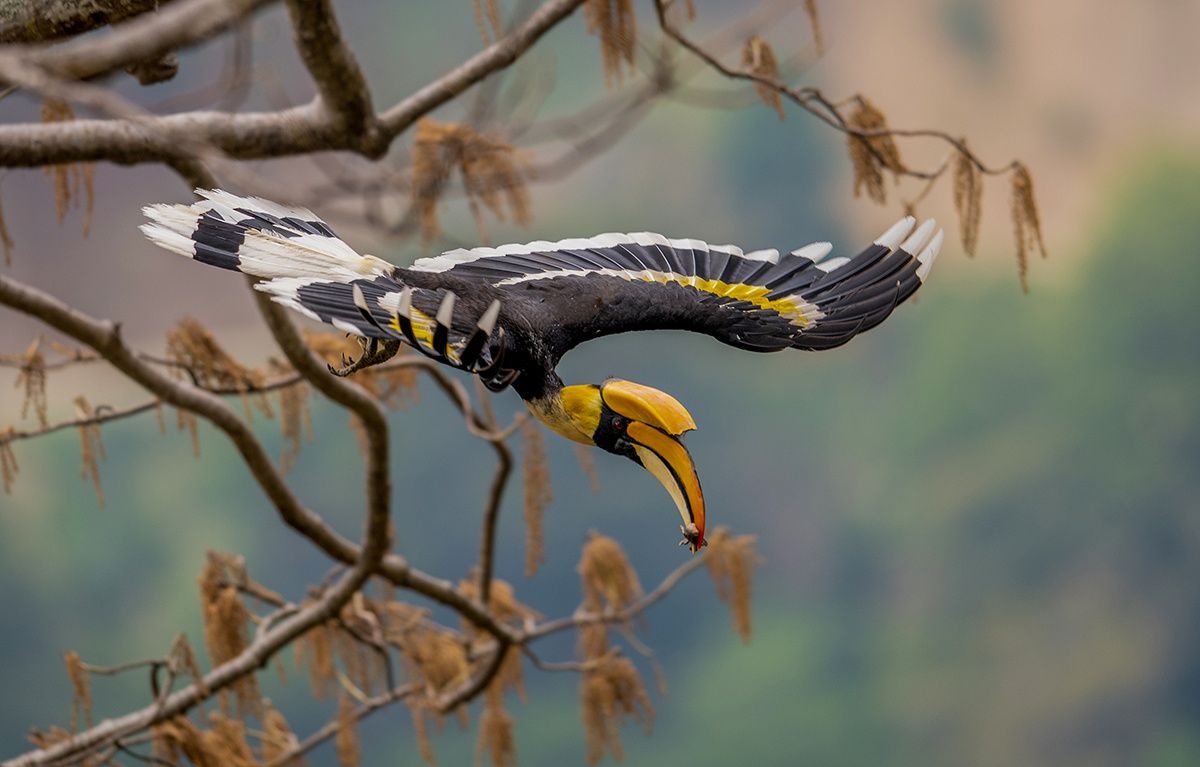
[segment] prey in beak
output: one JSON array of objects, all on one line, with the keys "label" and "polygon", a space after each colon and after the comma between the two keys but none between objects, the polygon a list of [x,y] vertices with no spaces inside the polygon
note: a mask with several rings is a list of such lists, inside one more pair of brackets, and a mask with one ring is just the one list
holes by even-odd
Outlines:
[{"label": "prey in beak", "polygon": [[680,545],[687,545],[694,554],[705,545],[705,508],[703,494],[693,461],[680,439],[683,434],[697,428],[689,412],[674,397],[650,387],[618,379],[610,379],[598,387],[593,387],[598,404],[597,423],[591,439],[598,447],[629,458],[645,468],[661,483],[671,497],[682,519],[681,529],[684,538]]}]

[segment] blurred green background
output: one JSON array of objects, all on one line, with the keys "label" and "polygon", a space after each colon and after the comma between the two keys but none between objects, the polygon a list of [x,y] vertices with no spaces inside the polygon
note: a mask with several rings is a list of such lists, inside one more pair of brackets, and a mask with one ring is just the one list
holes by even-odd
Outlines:
[{"label": "blurred green background", "polygon": [[[705,486],[712,522],[757,535],[767,563],[756,574],[753,644],[742,645],[704,574],[696,574],[649,614],[642,632],[666,671],[652,736],[625,729],[628,764],[895,765],[1200,765],[1200,309],[1200,163],[1195,52],[1174,44],[1197,5],[1175,2],[1127,4],[1100,18],[1078,3],[930,1],[822,9],[830,53],[803,76],[837,94],[861,88],[898,124],[964,134],[993,165],[1021,156],[1035,173],[1052,260],[1032,264],[1030,294],[1021,294],[1011,256],[1005,181],[989,180],[982,252],[973,263],[961,255],[946,186],[919,210],[947,221],[952,235],[927,289],[880,328],[834,353],[755,356],[679,332],[606,338],[573,352],[559,370],[569,383],[617,375],[667,389],[690,408],[701,428],[688,438]],[[60,657],[68,648],[99,664],[161,654],[181,627],[199,645],[196,579],[208,548],[246,555],[253,577],[295,599],[328,565],[280,524],[222,436],[202,427],[203,461],[193,461],[189,439],[144,417],[105,427],[104,510],[78,475],[78,436],[70,432],[15,446],[21,470],[13,495],[0,498],[0,755],[23,751],[27,727],[67,722],[71,691]],[[770,109],[706,110],[668,100],[612,150],[566,180],[534,188],[534,225],[496,228],[501,242],[642,229],[760,248],[830,239],[852,252],[900,213],[851,198],[842,140],[797,113],[781,123]],[[81,239],[77,212],[57,226],[48,181],[37,171],[7,173],[1,191],[17,250],[7,272],[124,324],[136,344],[160,350],[165,329],[186,313],[204,320],[246,361],[262,362],[270,346],[240,282],[156,251],[135,233],[141,204],[187,198],[177,180],[159,169],[100,166],[93,233]],[[596,453],[602,489],[593,493],[564,441],[547,435],[555,499],[546,517],[548,563],[534,579],[524,579],[519,480],[512,487],[501,524],[500,570],[525,602],[552,616],[571,612],[581,598],[574,563],[589,528],[620,539],[647,588],[684,560],[670,501],[651,478],[628,462]],[[492,457],[435,390],[423,384],[421,404],[394,415],[397,549],[420,567],[456,580],[471,566]],[[381,105],[388,105],[479,48],[469,2],[338,6]],[[300,496],[349,536],[359,532],[361,465],[342,412],[316,402],[315,433],[291,476]],[[575,675],[529,672],[530,702],[513,706],[522,765],[583,763]],[[555,72],[549,115],[604,96],[596,44],[575,17],[535,48],[528,64]],[[271,107],[266,91],[310,92],[278,10],[257,21],[254,106]],[[406,710],[379,712],[362,725],[366,765],[419,764]],[[67,417],[75,394],[119,406],[141,396],[97,368],[51,376],[52,415]],[[150,94],[125,82],[120,88],[146,103],[211,82],[223,63],[220,44],[184,55],[180,77]],[[271,696],[301,735],[331,716],[294,674],[289,689],[270,681]],[[143,677],[95,682],[97,716],[117,714],[146,701]],[[407,264],[420,247],[351,225],[338,229],[358,247]],[[475,736],[450,723],[434,741],[444,765],[472,760]],[[804,49],[809,38],[803,14],[792,14],[764,33],[780,51]],[[40,328],[0,311],[2,351],[18,352]],[[316,177],[309,162],[265,163],[263,173],[298,184]],[[739,12],[738,4],[698,3],[700,31]],[[17,93],[2,104],[5,121],[31,119],[38,106]],[[2,382],[1,424],[19,420],[19,394]],[[550,660],[572,655],[570,636],[538,646]],[[472,241],[468,216],[449,211],[450,234]],[[942,146],[901,145],[909,157],[940,159]],[[277,423],[259,420],[260,433],[278,450]],[[520,405],[511,392],[496,399],[504,415]],[[652,17],[642,14],[645,46],[653,39]],[[313,763],[333,763],[328,746]]]}]

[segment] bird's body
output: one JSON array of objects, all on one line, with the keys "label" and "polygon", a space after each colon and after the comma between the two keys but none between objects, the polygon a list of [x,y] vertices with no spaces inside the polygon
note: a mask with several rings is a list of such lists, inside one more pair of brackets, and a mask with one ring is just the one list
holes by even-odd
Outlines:
[{"label": "bird's body", "polygon": [[781,257],[777,251],[744,252],[739,248],[639,233],[451,251],[404,268],[355,252],[309,211],[222,192],[198,190],[204,200],[191,206],[151,206],[143,229],[156,243],[205,263],[263,278],[257,286],[282,304],[372,342],[368,355],[345,373],[387,358],[402,342],[449,365],[475,373],[494,391],[511,385],[537,418],[564,437],[628,457],[651,471],[673,497],[683,519],[685,540],[696,551],[704,542],[704,505],[695,470],[678,437],[696,426],[680,403],[656,390],[618,379],[599,385],[565,386],[554,370],[563,355],[582,342],[605,335],[636,330],[675,329],[703,332],[731,346],[754,351],[833,348],[879,323],[920,286],[936,256],[943,236],[929,220],[911,235],[916,219],[904,218],[854,258],[827,258],[831,245],[817,242]]}]

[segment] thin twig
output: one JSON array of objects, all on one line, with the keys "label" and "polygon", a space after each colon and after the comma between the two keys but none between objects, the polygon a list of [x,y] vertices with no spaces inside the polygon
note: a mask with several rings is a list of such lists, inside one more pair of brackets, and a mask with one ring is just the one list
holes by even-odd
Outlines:
[{"label": "thin twig", "polygon": [[111,666],[102,666],[81,662],[80,667],[88,673],[106,676],[117,675],[132,670],[144,668],[155,668],[168,665],[168,661],[164,659],[142,659],[123,663]]},{"label": "thin twig", "polygon": [[552,620],[541,623],[521,633],[520,641],[532,641],[561,631],[597,623],[622,623],[629,622],[670,593],[678,583],[703,565],[709,553],[706,551],[693,557],[667,575],[656,588],[621,610],[606,610],[599,612],[579,610],[572,616]]},{"label": "thin twig", "polygon": [[449,713],[465,703],[470,701],[483,692],[500,671],[504,662],[504,657],[511,647],[509,643],[498,640],[493,650],[491,659],[483,671],[474,677],[467,680],[455,690],[438,698],[433,705],[434,710],[443,713]]},{"label": "thin twig", "polygon": [[140,754],[120,741],[116,741],[113,745],[118,751],[134,758],[141,762],[148,764],[161,765],[165,767],[177,767],[174,763],[152,755]]},{"label": "thin twig", "polygon": [[[263,767],[279,767],[302,756],[336,735],[345,720],[333,719],[287,751],[263,765]],[[365,703],[354,710],[350,715],[350,721],[357,722],[374,712],[403,699],[417,691],[417,686],[410,684],[395,688],[380,695],[369,698]]]},{"label": "thin twig", "polygon": [[[990,175],[1004,175],[1016,167],[1016,161],[997,167],[988,166],[967,148],[961,140],[943,131],[932,129],[904,129],[862,130],[851,126],[841,114],[838,104],[833,103],[815,87],[793,88],[775,80],[748,71],[730,68],[702,46],[693,41],[680,31],[668,18],[667,0],[654,0],[660,27],[666,35],[707,63],[710,67],[729,78],[751,82],[777,92],[830,127],[844,134],[865,138],[889,136],[915,138],[936,138],[953,146],[976,165],[981,172]],[[899,174],[924,179],[935,178],[942,171],[923,171],[904,169]]]},{"label": "thin twig", "polygon": [[[81,349],[76,349],[61,359],[44,363],[39,367],[46,372],[69,367],[78,364],[84,364],[103,360],[100,356],[92,352]],[[21,369],[29,365],[22,354],[14,355],[0,355],[0,367]]]},{"label": "thin twig", "polygon": [[584,672],[589,671],[602,664],[615,655],[619,654],[618,647],[602,656],[581,661],[545,661],[526,645],[521,645],[521,652],[540,670],[550,672]]},{"label": "thin twig", "polygon": [[[490,593],[494,567],[494,552],[499,513],[507,483],[511,474],[513,463],[512,453],[505,441],[501,440],[489,441],[496,453],[497,463],[484,512],[482,524],[478,591],[480,601],[486,606],[490,606]],[[477,394],[480,399],[482,413],[481,420],[488,431],[495,433],[497,427],[495,414],[490,405],[487,392],[477,378]]]},{"label": "thin twig", "polygon": [[92,416],[66,420],[37,429],[27,430],[11,429],[0,433],[0,444],[9,443],[35,438],[68,429],[102,424],[123,419],[153,410],[162,405],[159,399],[153,399],[125,408],[114,408],[107,406],[97,406]]}]

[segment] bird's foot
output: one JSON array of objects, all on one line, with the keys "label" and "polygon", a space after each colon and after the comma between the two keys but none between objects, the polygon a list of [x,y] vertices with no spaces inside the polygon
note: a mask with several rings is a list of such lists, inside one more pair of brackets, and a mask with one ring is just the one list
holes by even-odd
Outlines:
[{"label": "bird's foot", "polygon": [[342,359],[342,364],[339,368],[332,365],[327,366],[333,375],[340,377],[345,377],[360,370],[388,361],[397,354],[401,346],[401,341],[390,339],[383,340],[372,338],[364,339],[363,354],[356,360],[351,360],[343,354]]}]

